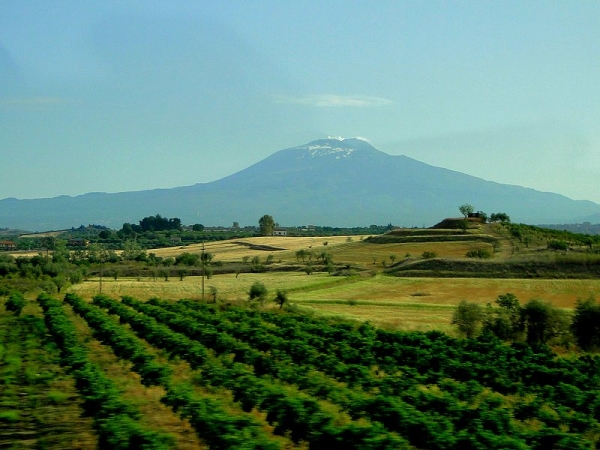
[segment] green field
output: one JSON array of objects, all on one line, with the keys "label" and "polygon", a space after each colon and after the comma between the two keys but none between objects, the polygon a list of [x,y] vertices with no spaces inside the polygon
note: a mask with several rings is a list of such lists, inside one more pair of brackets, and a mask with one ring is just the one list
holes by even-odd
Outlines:
[{"label": "green field", "polygon": [[[336,448],[385,450],[486,448],[499,449],[596,448],[600,431],[597,419],[600,388],[597,357],[558,358],[546,350],[536,351],[524,346],[511,346],[489,337],[473,340],[451,338],[441,333],[392,332],[362,324],[295,313],[232,307],[224,308],[196,301],[167,301],[156,299],[144,302],[128,296],[120,300],[98,295],[91,302],[71,293],[62,301],[43,293],[16,317],[0,304],[0,356],[4,396],[0,408],[0,443],[4,448],[219,449],[307,449]],[[450,308],[442,303],[429,309]]]},{"label": "green field", "polygon": [[[250,238],[152,250],[154,265],[130,261],[89,265],[86,277],[50,295],[30,290],[20,317],[6,310],[10,292],[0,296],[0,369],[3,399],[0,405],[0,444],[1,448],[304,449],[338,448],[359,449],[570,448],[595,449],[600,435],[598,357],[580,353],[571,337],[551,344],[561,357],[546,348],[529,347],[521,337],[514,345],[484,334],[476,339],[459,339],[452,315],[463,300],[485,306],[510,291],[524,304],[538,298],[553,305],[567,318],[579,300],[600,295],[600,278],[593,276],[598,259],[592,251],[547,251],[543,237],[528,239],[526,247],[500,227],[485,225],[462,234],[454,230],[407,230],[380,237],[286,238]],[[212,254],[210,277],[200,277],[198,266],[183,271],[176,258],[185,253],[200,255],[203,250]],[[248,291],[258,281],[269,290],[264,302],[248,302]],[[278,291],[286,291],[288,301],[283,310],[273,301]],[[489,252],[489,260],[466,258],[467,251]]]}]

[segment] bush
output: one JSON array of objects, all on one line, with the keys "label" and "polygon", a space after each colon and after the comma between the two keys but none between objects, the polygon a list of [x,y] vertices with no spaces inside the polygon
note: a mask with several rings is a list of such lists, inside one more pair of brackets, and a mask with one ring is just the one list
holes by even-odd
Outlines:
[{"label": "bush", "polygon": [[17,316],[19,316],[26,304],[26,301],[22,293],[16,291],[11,294],[6,302],[5,307],[7,311],[11,311]]},{"label": "bush", "polygon": [[564,251],[568,250],[568,243],[564,241],[560,240],[550,240],[547,245],[547,248],[553,250],[560,250]]},{"label": "bush", "polygon": [[425,259],[429,259],[436,258],[437,256],[436,252],[426,251],[422,253],[422,258]]},{"label": "bush", "polygon": [[474,258],[487,259],[491,258],[491,254],[488,250],[484,249],[478,249],[476,250],[472,250],[466,253],[466,256],[470,258]]}]

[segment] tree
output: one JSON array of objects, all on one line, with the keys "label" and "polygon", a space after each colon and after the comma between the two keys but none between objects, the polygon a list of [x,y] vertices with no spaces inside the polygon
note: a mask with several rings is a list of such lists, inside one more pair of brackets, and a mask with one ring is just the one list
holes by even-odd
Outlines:
[{"label": "tree", "polygon": [[468,218],[469,214],[472,214],[474,211],[474,207],[471,205],[467,203],[464,204],[459,206],[459,210],[464,217],[467,218]]},{"label": "tree", "polygon": [[468,302],[464,300],[459,303],[459,304],[453,315],[452,324],[457,325],[459,332],[467,338],[473,338],[477,333],[481,321],[483,320],[484,316],[483,310],[479,304]]},{"label": "tree", "polygon": [[505,340],[517,340],[521,335],[523,331],[522,309],[516,296],[510,292],[506,294],[499,295],[496,302],[500,308],[491,309],[491,304],[488,304],[488,311],[484,323],[484,332],[488,332],[493,334],[499,338]]},{"label": "tree", "polygon": [[281,290],[277,290],[276,296],[274,300],[275,302],[276,303],[280,305],[280,309],[282,309],[284,304],[288,302],[288,298],[286,292]]},{"label": "tree", "polygon": [[273,230],[275,226],[275,222],[272,216],[268,215],[264,215],[259,219],[259,223],[260,233],[263,236],[269,236],[273,234]]},{"label": "tree", "polygon": [[577,344],[581,349],[586,350],[596,349],[600,348],[600,308],[593,296],[585,300],[578,300],[571,326],[571,330],[576,340]]},{"label": "tree", "polygon": [[552,338],[557,337],[568,331],[568,320],[564,312],[548,303],[536,299],[532,299],[522,308],[522,318],[525,326],[527,343],[531,345],[539,345],[547,343]]},{"label": "tree", "polygon": [[489,218],[490,222],[494,223],[497,222],[506,223],[510,223],[510,217],[505,213],[492,213]]},{"label": "tree", "polygon": [[262,305],[268,293],[267,289],[263,283],[257,281],[253,284],[248,292],[249,301],[259,301]]}]

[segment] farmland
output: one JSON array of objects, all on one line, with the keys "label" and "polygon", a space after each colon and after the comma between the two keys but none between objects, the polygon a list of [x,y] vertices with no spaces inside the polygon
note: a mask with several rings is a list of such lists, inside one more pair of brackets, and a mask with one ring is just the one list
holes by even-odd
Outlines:
[{"label": "farmland", "polygon": [[[85,279],[64,286],[63,292],[30,292],[24,300],[22,311],[10,304],[14,296],[0,296],[0,353],[3,401],[0,407],[0,444],[7,448],[276,448],[439,449],[486,448],[596,448],[600,433],[598,357],[562,346],[560,358],[546,346],[537,348],[520,341],[509,344],[487,334],[471,339],[460,339],[452,320],[458,304],[464,300],[484,306],[510,291],[523,303],[539,298],[570,315],[579,300],[600,294],[600,281],[580,268],[594,269],[595,255],[584,252],[559,253],[546,250],[546,239],[532,233],[525,245],[501,228],[486,225],[461,232],[450,230],[402,230],[382,236],[274,237],[248,238],[149,250],[162,265],[149,268],[136,261],[90,265]],[[568,270],[562,278],[543,277],[531,271],[532,261],[544,261],[556,274],[565,260]],[[173,265],[187,254],[211,254],[203,268]],[[269,290],[259,301],[248,302],[249,289],[258,282]],[[491,258],[479,261],[464,257],[468,251],[491,253]],[[276,292],[286,292],[284,309],[273,302]],[[479,276],[458,276],[467,268],[482,267]],[[505,277],[514,268],[526,267],[522,277]],[[442,262],[448,276],[433,276]],[[65,422],[72,424],[68,429],[55,424]]]},{"label": "farmland", "polygon": [[[77,415],[79,407],[91,420],[73,422],[71,439],[88,439],[87,445],[116,448],[321,448],[329,447],[389,449],[408,448],[590,448],[598,437],[597,407],[600,383],[597,373],[598,359],[586,357],[557,360],[551,352],[535,352],[525,346],[508,346],[490,337],[474,340],[452,339],[441,333],[389,332],[369,326],[286,313],[251,310],[233,307],[224,310],[195,301],[138,300],[126,296],[119,300],[96,295],[91,303],[71,293],[61,302],[44,293],[19,318],[2,311],[1,319],[25,328],[36,319],[48,329],[46,347],[58,364],[45,381],[32,384],[19,372],[9,382],[14,389],[42,392],[51,383],[67,383],[70,401],[58,401],[65,414]],[[25,422],[13,404],[10,410],[3,406],[4,423],[9,416],[13,429]],[[24,449],[29,444],[4,426],[2,437],[12,436],[12,445]],[[48,430],[44,436],[57,449],[60,432]],[[37,445],[33,435],[30,445]]]}]

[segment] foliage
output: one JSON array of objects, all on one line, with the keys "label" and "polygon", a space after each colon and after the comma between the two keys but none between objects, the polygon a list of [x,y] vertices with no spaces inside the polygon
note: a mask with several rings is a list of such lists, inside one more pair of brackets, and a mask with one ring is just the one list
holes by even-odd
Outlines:
[{"label": "foliage", "polygon": [[13,291],[9,296],[5,304],[6,311],[11,311],[17,316],[21,315],[22,310],[26,305],[26,301],[22,293],[17,291]]},{"label": "foliage", "polygon": [[526,332],[526,339],[527,343],[534,346],[547,343],[551,339],[560,336],[568,332],[568,319],[564,312],[546,302],[534,298],[524,305],[521,312],[522,318]]},{"label": "foliage", "polygon": [[474,212],[474,207],[470,204],[466,203],[461,205],[460,204],[459,209],[460,213],[466,218],[471,214]]},{"label": "foliage", "polygon": [[481,323],[484,318],[483,310],[479,304],[470,302],[463,300],[459,304],[452,317],[452,324],[457,325],[459,332],[467,338],[471,338],[475,337],[479,329]]},{"label": "foliage", "polygon": [[432,259],[437,257],[437,255],[435,252],[431,251],[424,251],[421,256],[422,256],[423,259]]},{"label": "foliage", "polygon": [[487,259],[491,258],[492,254],[486,249],[484,249],[480,248],[480,249],[471,250],[466,253],[466,256],[470,258],[474,258]]},{"label": "foliage", "polygon": [[516,296],[511,293],[498,295],[496,302],[499,307],[493,309],[489,303],[484,322],[483,331],[494,335],[503,340],[517,340],[521,338],[524,330],[524,325],[522,315],[522,309]]},{"label": "foliage", "polygon": [[510,223],[510,217],[505,213],[499,212],[497,213],[492,213],[489,218],[489,221],[493,223],[499,222],[504,224],[506,223]]},{"label": "foliage", "polygon": [[250,301],[258,301],[262,304],[266,298],[268,291],[264,284],[258,281],[253,283],[248,292],[248,296]]},{"label": "foliage", "polygon": [[134,448],[165,449],[171,447],[169,435],[144,428],[139,423],[140,415],[136,408],[122,398],[120,393],[109,379],[105,377],[101,369],[89,361],[86,348],[81,343],[75,327],[66,315],[59,302],[46,295],[39,295],[38,300],[44,311],[45,323],[61,350],[61,357],[62,363],[75,378],[77,387],[84,400],[82,407],[92,416],[99,435],[99,444],[100,448],[130,449]]},{"label": "foliage", "polygon": [[571,330],[579,347],[584,350],[600,349],[600,304],[599,306],[593,296],[585,300],[578,300],[571,326]]},{"label": "foliage", "polygon": [[569,249],[568,243],[562,240],[550,240],[547,245],[548,249],[565,251]]},{"label": "foliage", "polygon": [[273,230],[275,226],[275,222],[272,216],[268,215],[263,215],[259,220],[260,235],[265,236],[269,236],[273,234]]},{"label": "foliage", "polygon": [[286,292],[278,289],[276,293],[276,296],[274,300],[276,304],[280,305],[280,309],[282,309],[284,305],[288,302],[288,297]]}]

